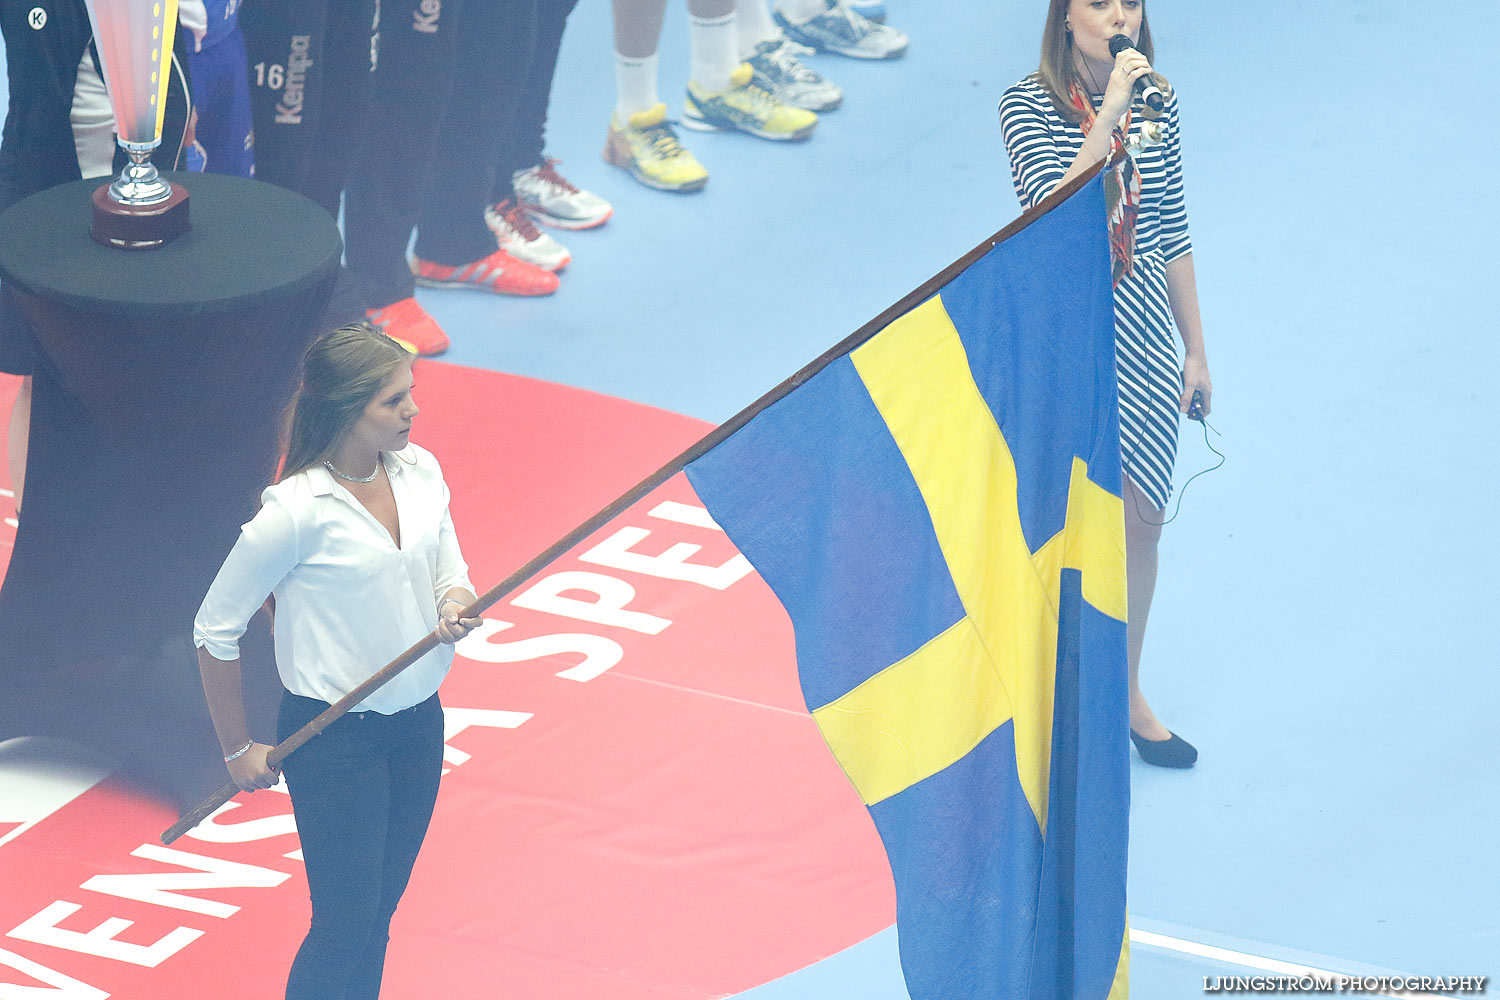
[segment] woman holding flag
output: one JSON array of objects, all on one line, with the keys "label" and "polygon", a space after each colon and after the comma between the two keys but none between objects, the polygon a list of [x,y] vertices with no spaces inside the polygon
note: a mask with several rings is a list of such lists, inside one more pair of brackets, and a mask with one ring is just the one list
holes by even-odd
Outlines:
[{"label": "woman holding flag", "polygon": [[230,775],[245,792],[270,787],[280,779],[266,758],[271,748],[248,733],[240,687],[238,640],[269,593],[275,600],[275,660],[285,691],[277,720],[280,742],[434,629],[442,642],[286,759],[285,765],[312,901],[312,924],[291,969],[287,1000],[373,1000],[379,993],[390,921],[406,885],[433,811],[442,766],[443,715],[436,691],[452,664],[453,644],[481,622],[458,615],[476,601],[448,511],[449,492],[434,456],[408,440],[415,415],[411,353],[368,324],[355,324],[324,335],[309,348],[280,481],[264,490],[260,511],[246,524],[201,605],[194,630],[205,693]]},{"label": "woman holding flag", "polygon": [[[1176,451],[1179,412],[1197,417],[1210,411],[1212,391],[1203,342],[1183,191],[1176,95],[1150,65],[1154,50],[1142,0],[1050,0],[1039,69],[1003,93],[998,110],[1017,194],[1025,206],[1035,206],[1060,185],[1123,150],[1127,155],[1104,170],[1114,288],[1127,562],[1131,739],[1145,762],[1163,767],[1190,767],[1197,751],[1157,720],[1139,687],[1139,661],[1157,573],[1157,549]],[[1160,113],[1151,110],[1137,95],[1137,81],[1147,77],[1167,93]],[[1180,368],[1172,331],[1174,324],[1184,346]]]}]

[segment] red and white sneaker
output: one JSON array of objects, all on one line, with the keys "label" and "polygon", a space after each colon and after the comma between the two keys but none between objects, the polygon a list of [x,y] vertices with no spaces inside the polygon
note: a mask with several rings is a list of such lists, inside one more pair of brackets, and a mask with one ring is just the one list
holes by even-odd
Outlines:
[{"label": "red and white sneaker", "polygon": [[464,265],[452,267],[414,258],[412,264],[417,284],[440,288],[472,288],[499,294],[526,296],[539,296],[554,293],[559,283],[557,276],[552,272],[517,259],[501,249],[483,258]]},{"label": "red and white sneaker", "polygon": [[544,225],[565,230],[583,230],[603,225],[612,215],[613,209],[609,202],[594,193],[578,188],[554,169],[557,160],[549,158],[536,166],[513,173],[514,190],[523,207]]},{"label": "red and white sneaker", "polygon": [[447,350],[450,345],[449,339],[435,321],[417,302],[412,296],[381,308],[368,310],[366,314],[368,321],[413,353],[425,356],[439,354]]},{"label": "red and white sneaker", "polygon": [[485,210],[484,217],[486,224],[496,236],[499,248],[517,259],[552,272],[559,272],[572,260],[568,250],[559,242],[539,229],[525,209],[512,199],[507,199]]}]

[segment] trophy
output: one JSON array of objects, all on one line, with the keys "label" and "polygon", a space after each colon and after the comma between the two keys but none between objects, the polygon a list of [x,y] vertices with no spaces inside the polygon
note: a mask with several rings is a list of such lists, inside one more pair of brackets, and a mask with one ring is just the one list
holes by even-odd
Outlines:
[{"label": "trophy", "polygon": [[188,191],[162,177],[149,159],[150,153],[160,144],[179,0],[85,0],[106,86],[114,112],[118,141],[130,159],[119,177],[93,191],[91,236],[98,242],[115,247],[142,249],[161,246],[189,229]]}]

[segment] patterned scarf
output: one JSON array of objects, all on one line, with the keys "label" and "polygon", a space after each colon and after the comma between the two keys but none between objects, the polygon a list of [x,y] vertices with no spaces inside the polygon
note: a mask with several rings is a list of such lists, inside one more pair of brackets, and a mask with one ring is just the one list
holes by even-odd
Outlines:
[{"label": "patterned scarf", "polygon": [[[1126,154],[1114,166],[1105,169],[1105,190],[1112,265],[1112,281],[1115,286],[1132,271],[1137,219],[1139,213],[1141,192],[1140,178],[1132,157]],[[1095,123],[1096,113],[1087,95],[1075,80],[1069,87],[1070,104],[1083,114],[1082,130],[1087,134]],[[1113,128],[1107,161],[1115,158],[1126,146],[1134,112],[1128,112],[1121,123]]]}]

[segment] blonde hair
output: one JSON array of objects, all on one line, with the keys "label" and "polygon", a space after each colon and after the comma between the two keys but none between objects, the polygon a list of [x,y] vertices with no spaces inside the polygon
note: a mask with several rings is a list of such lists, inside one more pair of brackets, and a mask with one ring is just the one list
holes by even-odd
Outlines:
[{"label": "blonde hair", "polygon": [[361,322],[338,328],[318,338],[310,347],[304,359],[302,386],[293,407],[287,451],[280,478],[284,479],[321,463],[335,450],[346,432],[358,421],[387,378],[415,356],[390,337],[368,323]]},{"label": "blonde hair", "polygon": [[[1073,43],[1071,31],[1067,26],[1068,9],[1072,0],[1050,0],[1048,12],[1043,32],[1040,63],[1036,75],[1060,116],[1076,124],[1082,122],[1084,116],[1072,103],[1068,96],[1073,82],[1086,91],[1085,81],[1078,72],[1073,56]],[[1134,47],[1150,62],[1154,62],[1154,47],[1143,0],[1141,10],[1141,25],[1138,39]],[[1156,85],[1165,92],[1169,92],[1169,84],[1160,74],[1153,73]]]}]

